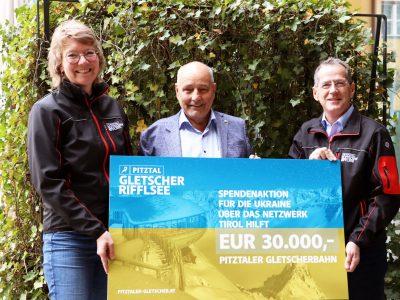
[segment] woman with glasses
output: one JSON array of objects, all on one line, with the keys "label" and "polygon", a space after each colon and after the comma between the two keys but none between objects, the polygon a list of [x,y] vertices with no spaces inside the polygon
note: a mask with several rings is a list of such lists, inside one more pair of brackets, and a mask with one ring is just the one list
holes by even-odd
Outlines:
[{"label": "woman with glasses", "polygon": [[48,69],[55,90],[35,103],[30,112],[28,128],[28,152],[29,164],[32,181],[43,202],[43,267],[51,299],[107,299],[107,284],[108,260],[114,257],[113,241],[107,229],[108,219],[109,155],[128,155],[132,153],[129,135],[127,118],[123,110],[115,100],[107,95],[108,87],[99,75],[106,63],[100,44],[92,30],[80,22],[72,20],[62,23],[53,34],[48,57]]}]

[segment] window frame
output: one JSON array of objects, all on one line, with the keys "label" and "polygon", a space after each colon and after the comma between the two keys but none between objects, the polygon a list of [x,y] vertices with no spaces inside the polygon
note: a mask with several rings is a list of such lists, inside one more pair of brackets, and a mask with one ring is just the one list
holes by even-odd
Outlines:
[{"label": "window frame", "polygon": [[400,1],[385,1],[383,0],[381,3],[381,10],[383,14],[384,12],[384,8],[385,6],[389,7],[390,13],[390,15],[386,15],[388,28],[387,27],[388,37],[395,38],[400,38]]}]

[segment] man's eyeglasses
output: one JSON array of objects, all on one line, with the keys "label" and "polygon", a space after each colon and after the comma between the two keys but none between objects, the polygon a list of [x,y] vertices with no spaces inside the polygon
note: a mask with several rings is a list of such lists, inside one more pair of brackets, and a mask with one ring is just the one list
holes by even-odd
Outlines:
[{"label": "man's eyeglasses", "polygon": [[327,90],[331,88],[331,87],[333,83],[334,88],[342,88],[348,85],[348,82],[344,80],[339,80],[335,81],[331,80],[333,81],[323,82],[320,86],[320,88]]},{"label": "man's eyeglasses", "polygon": [[88,61],[90,62],[94,62],[97,58],[97,51],[93,50],[89,50],[82,54],[81,54],[77,52],[68,52],[65,56],[68,63],[75,64],[79,63],[80,60],[82,56]]}]

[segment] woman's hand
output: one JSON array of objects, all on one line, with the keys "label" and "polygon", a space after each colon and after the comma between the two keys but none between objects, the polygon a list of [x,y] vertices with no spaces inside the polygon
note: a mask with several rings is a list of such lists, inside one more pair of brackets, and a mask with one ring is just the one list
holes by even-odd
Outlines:
[{"label": "woman's hand", "polygon": [[108,275],[108,268],[109,270],[108,264],[108,260],[113,260],[115,256],[114,249],[114,243],[112,239],[111,234],[107,231],[105,231],[97,240],[97,254],[100,256],[104,270]]}]

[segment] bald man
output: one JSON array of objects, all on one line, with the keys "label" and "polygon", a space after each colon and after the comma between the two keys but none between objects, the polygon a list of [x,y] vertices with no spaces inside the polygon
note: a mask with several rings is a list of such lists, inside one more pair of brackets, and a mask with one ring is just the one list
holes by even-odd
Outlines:
[{"label": "bald man", "polygon": [[212,110],[212,107],[215,98],[216,86],[211,68],[200,62],[194,61],[183,66],[178,70],[177,79],[175,86],[176,96],[179,102],[181,109],[178,113],[170,117],[161,119],[153,124],[141,134],[139,155],[152,156],[193,157],[216,158],[220,157],[241,158],[251,157],[252,149],[248,139],[245,120]]}]

